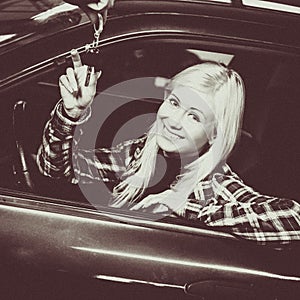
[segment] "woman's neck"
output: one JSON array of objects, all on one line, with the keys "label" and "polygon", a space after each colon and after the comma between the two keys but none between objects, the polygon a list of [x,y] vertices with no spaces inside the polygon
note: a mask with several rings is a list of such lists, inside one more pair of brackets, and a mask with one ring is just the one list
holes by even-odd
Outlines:
[{"label": "woman's neck", "polygon": [[187,153],[183,154],[176,152],[168,152],[161,149],[160,151],[162,152],[163,156],[167,158],[181,160],[182,166],[189,165],[187,164],[191,163],[197,159],[201,156],[206,152],[207,152],[209,148],[209,144],[207,144],[201,148],[198,153]]}]

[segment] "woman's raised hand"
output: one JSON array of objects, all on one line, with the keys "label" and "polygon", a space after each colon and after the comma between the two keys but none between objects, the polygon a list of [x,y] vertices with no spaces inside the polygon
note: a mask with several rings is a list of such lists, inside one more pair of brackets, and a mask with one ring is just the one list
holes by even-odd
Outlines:
[{"label": "woman's raised hand", "polygon": [[73,68],[67,68],[65,75],[60,76],[59,81],[60,92],[62,98],[65,111],[70,118],[78,119],[92,102],[96,93],[96,89],[97,81],[101,75],[101,71],[96,73],[94,67],[90,67],[86,65],[82,65],[81,59],[79,54],[76,50],[72,50],[71,55],[73,63]]}]

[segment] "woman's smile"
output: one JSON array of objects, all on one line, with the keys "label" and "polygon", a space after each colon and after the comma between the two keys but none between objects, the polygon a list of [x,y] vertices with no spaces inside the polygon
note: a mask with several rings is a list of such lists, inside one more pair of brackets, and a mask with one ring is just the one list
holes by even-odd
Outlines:
[{"label": "woman's smile", "polygon": [[184,137],[177,133],[176,133],[169,128],[169,127],[164,124],[163,133],[164,136],[168,139],[173,141],[176,140],[184,139]]}]

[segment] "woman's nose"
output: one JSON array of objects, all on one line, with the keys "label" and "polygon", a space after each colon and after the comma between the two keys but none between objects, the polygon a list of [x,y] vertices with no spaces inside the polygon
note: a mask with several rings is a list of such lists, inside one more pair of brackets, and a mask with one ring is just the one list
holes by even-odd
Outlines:
[{"label": "woman's nose", "polygon": [[182,127],[182,122],[184,115],[185,111],[182,109],[178,109],[177,111],[172,113],[170,117],[169,115],[169,123],[172,128],[179,129]]}]

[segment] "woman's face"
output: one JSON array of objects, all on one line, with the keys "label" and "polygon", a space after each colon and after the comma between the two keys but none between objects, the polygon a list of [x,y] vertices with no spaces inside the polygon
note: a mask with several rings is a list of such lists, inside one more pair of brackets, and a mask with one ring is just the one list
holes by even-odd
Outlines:
[{"label": "woman's face", "polygon": [[208,142],[209,138],[212,134],[214,129],[214,115],[211,109],[207,103],[212,103],[209,95],[199,92],[187,87],[179,86],[181,87],[175,87],[160,107],[157,113],[157,120],[159,130],[157,134],[157,145],[163,150],[169,153],[177,153],[181,155],[198,155],[201,150]]}]

